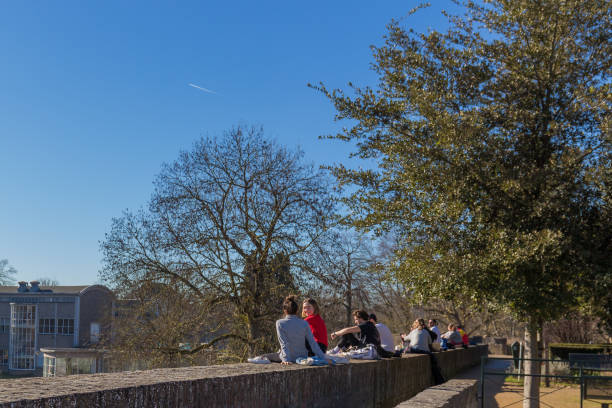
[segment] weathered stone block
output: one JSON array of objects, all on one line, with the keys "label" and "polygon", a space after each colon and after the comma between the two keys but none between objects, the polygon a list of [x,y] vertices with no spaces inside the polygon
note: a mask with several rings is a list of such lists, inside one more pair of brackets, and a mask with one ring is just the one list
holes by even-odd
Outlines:
[{"label": "weathered stone block", "polygon": [[397,408],[477,408],[478,404],[477,393],[478,380],[450,380],[445,383],[440,385],[431,387],[421,392],[412,398],[398,405]]}]

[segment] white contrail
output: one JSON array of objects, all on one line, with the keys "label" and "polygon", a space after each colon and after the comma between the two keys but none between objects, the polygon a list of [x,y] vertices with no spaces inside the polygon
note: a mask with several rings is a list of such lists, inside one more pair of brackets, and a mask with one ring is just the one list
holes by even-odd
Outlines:
[{"label": "white contrail", "polygon": [[208,93],[215,94],[217,94],[217,92],[210,90],[209,89],[198,86],[192,83],[187,84],[192,87]]}]

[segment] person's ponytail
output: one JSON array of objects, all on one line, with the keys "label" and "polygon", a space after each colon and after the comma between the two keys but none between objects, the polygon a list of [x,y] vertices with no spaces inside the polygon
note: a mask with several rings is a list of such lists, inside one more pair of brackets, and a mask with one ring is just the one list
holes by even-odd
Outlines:
[{"label": "person's ponytail", "polygon": [[285,298],[285,299],[283,303],[283,310],[286,314],[290,315],[294,315],[297,313],[298,309],[298,305],[296,301],[296,296],[294,295],[290,295]]}]

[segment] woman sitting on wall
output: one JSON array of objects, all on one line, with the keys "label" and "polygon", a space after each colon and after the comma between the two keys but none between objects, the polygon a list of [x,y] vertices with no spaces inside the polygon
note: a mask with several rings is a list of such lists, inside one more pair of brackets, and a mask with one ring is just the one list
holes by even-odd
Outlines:
[{"label": "woman sitting on wall", "polygon": [[[328,344],[327,331],[325,323],[319,313],[319,307],[316,301],[311,298],[307,298],[303,301],[302,312],[302,316],[309,326],[312,332],[314,338],[323,353],[327,352]],[[314,354],[307,340],[305,344],[309,356],[314,356]]]},{"label": "woman sitting on wall", "polygon": [[280,362],[284,365],[295,363],[297,358],[305,358],[309,356],[305,344],[308,343],[315,356],[322,360],[326,360],[329,364],[333,364],[324,354],[315,340],[312,332],[307,322],[299,318],[296,314],[298,310],[298,305],[295,300],[295,296],[292,295],[285,298],[283,305],[284,317],[276,321],[276,326],[277,334],[280,345],[280,351],[276,353],[270,353],[247,360],[253,363],[259,363]]},{"label": "woman sitting on wall", "polygon": [[413,323],[411,332],[408,335],[402,334],[402,337],[404,340],[409,342],[409,351],[413,353],[422,353],[420,352],[429,353],[431,350],[432,338],[428,331],[424,321],[424,319],[416,319]]},{"label": "woman sitting on wall", "polygon": [[456,328],[454,324],[450,323],[448,326],[448,331],[442,335],[442,339],[446,339],[447,347],[449,348],[453,348],[456,346],[462,345],[462,339],[460,333],[455,330]]},{"label": "woman sitting on wall", "polygon": [[432,338],[428,330],[425,322],[423,318],[413,321],[412,330],[404,339],[410,342],[409,346],[410,353],[427,354],[430,356],[430,362],[434,384],[438,385],[446,381],[445,380],[438,365],[437,359],[432,352]]}]

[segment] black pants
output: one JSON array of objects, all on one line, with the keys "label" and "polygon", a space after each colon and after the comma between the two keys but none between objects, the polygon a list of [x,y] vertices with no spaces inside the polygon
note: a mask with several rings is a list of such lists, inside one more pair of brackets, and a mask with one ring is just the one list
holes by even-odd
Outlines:
[{"label": "black pants", "polygon": [[[345,350],[352,346],[364,347],[363,343],[358,339],[351,333],[342,336],[338,344],[338,347],[343,350]],[[371,345],[375,347],[379,357],[382,358],[390,358],[396,356],[394,352],[389,352],[383,349],[380,345]],[[400,353],[397,357],[401,357]]]},{"label": "black pants", "polygon": [[436,357],[433,353],[429,351],[425,351],[410,347],[410,353],[423,354],[428,354],[430,357],[430,361],[433,379],[436,386],[443,383],[446,381],[442,375]]},{"label": "black pants", "polygon": [[363,346],[363,345],[357,337],[351,333],[347,333],[349,334],[342,335],[337,345],[340,349],[345,350],[352,346],[364,347]]},{"label": "black pants", "polygon": [[[308,356],[311,357],[315,355],[310,346],[310,345],[306,339],[306,348],[308,352]],[[319,347],[323,353],[326,353],[327,349],[327,347],[325,344],[318,342],[317,343]]]}]

